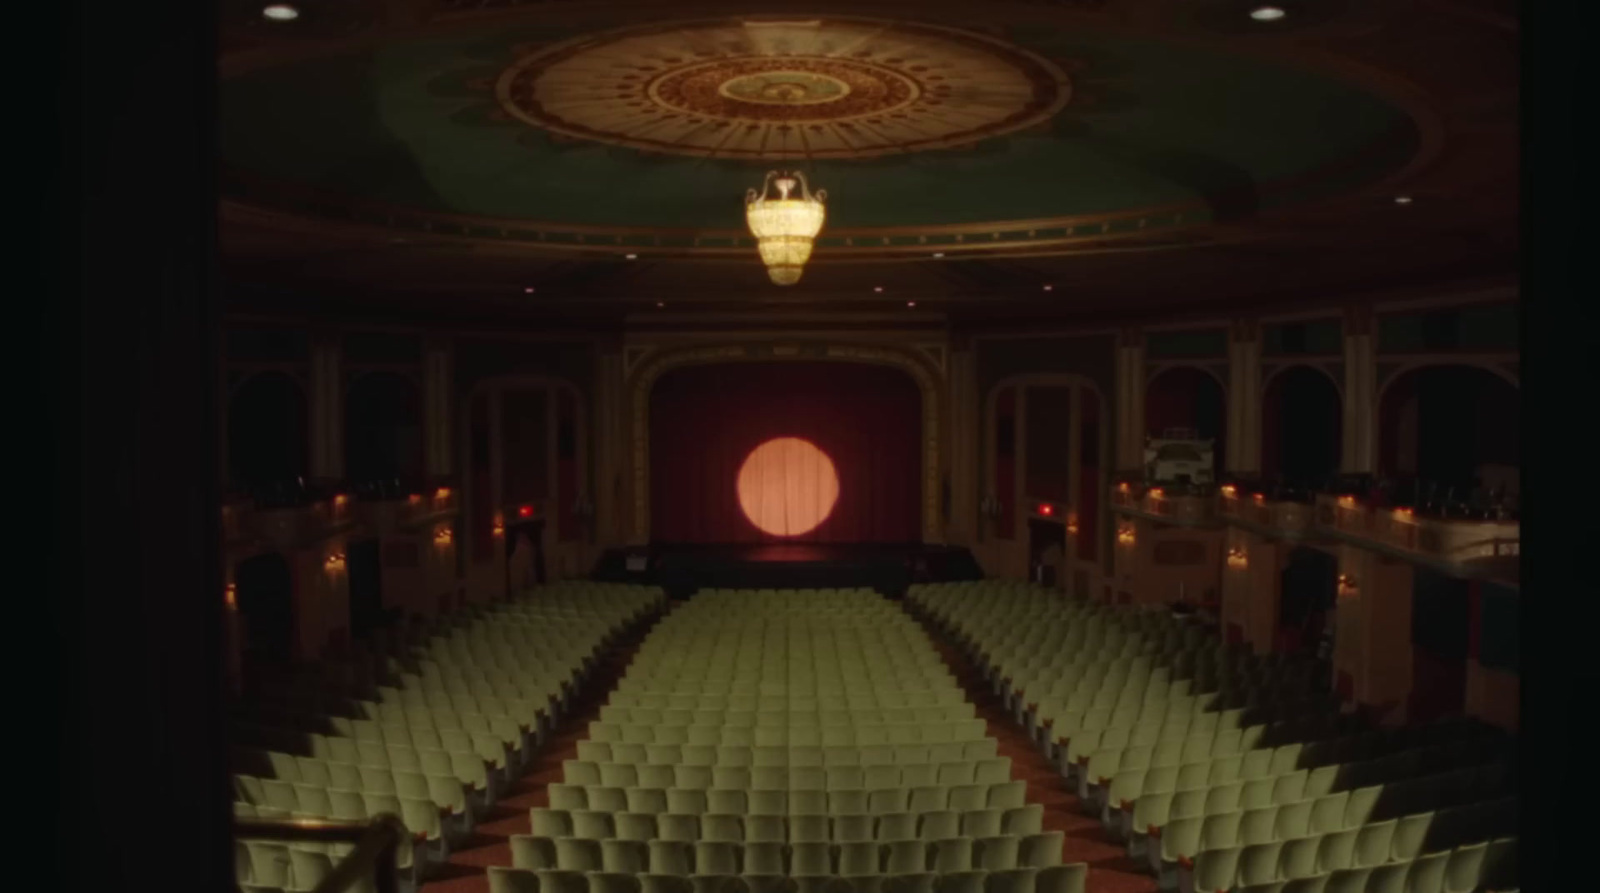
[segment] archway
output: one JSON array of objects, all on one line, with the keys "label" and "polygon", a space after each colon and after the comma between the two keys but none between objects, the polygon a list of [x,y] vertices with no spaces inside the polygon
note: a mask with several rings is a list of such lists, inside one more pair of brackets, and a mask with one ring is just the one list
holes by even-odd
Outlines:
[{"label": "archway", "polygon": [[1220,476],[1226,451],[1226,396],[1222,385],[1215,376],[1201,369],[1187,366],[1173,366],[1160,371],[1148,383],[1145,405],[1147,437],[1160,438],[1173,431],[1193,431],[1198,439],[1212,441],[1212,480]]},{"label": "archway", "polygon": [[1379,410],[1379,468],[1392,483],[1395,501],[1429,511],[1484,512],[1515,503],[1520,465],[1520,390],[1500,375],[1478,366],[1452,364],[1420,367],[1405,371],[1383,388]]},{"label": "archway", "polygon": [[422,429],[419,391],[415,382],[400,374],[389,372],[372,372],[361,375],[352,382],[346,396],[345,462],[347,476],[360,492],[382,490],[386,495],[395,496],[419,481],[423,471]]},{"label": "archway", "polygon": [[227,449],[229,478],[234,487],[247,491],[263,503],[270,504],[292,498],[308,470],[307,403],[301,384],[284,372],[266,372],[249,377],[232,392],[227,409]]},{"label": "archway", "polygon": [[1325,372],[1308,366],[1291,366],[1270,378],[1264,395],[1262,415],[1262,472],[1265,480],[1278,481],[1292,488],[1308,490],[1323,484],[1338,473],[1341,456],[1342,402],[1337,386]]}]

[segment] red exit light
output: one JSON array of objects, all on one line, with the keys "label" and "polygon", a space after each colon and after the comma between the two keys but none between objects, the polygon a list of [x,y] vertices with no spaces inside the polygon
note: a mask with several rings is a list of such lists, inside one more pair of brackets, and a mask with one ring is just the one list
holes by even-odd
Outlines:
[{"label": "red exit light", "polygon": [[528,518],[532,516],[533,512],[533,507],[530,505],[522,505],[517,510],[518,516],[522,518]]},{"label": "red exit light", "polygon": [[1053,506],[1049,504],[1040,504],[1038,508],[1038,513],[1043,516],[1047,517],[1053,515]]}]

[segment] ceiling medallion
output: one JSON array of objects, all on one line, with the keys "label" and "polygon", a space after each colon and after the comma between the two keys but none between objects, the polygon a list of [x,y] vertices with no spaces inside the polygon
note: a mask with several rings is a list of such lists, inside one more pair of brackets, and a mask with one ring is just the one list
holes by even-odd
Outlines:
[{"label": "ceiling medallion", "polygon": [[[760,191],[749,189],[746,196],[746,219],[750,230],[757,240],[759,253],[773,283],[780,285],[792,285],[798,282],[825,219],[826,190],[819,190],[813,195],[803,173],[771,171],[767,174]],[[778,192],[777,197],[768,197],[774,187]]]},{"label": "ceiling medallion", "polygon": [[831,19],[808,22],[686,22],[620,30],[556,45],[520,58],[500,75],[495,91],[503,110],[518,120],[562,135],[654,152],[732,158],[861,158],[958,146],[1029,128],[1055,115],[1067,102],[1071,90],[1065,73],[1045,59],[989,36],[939,26],[854,19]]}]

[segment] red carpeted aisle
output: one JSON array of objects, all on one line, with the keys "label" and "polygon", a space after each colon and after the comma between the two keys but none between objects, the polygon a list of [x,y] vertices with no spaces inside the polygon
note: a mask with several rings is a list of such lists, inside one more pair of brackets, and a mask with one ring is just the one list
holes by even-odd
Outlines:
[{"label": "red carpeted aisle", "polygon": [[989,687],[980,670],[930,628],[935,648],[949,665],[987,725],[987,733],[997,740],[1000,755],[1011,758],[1013,777],[1027,781],[1027,801],[1044,806],[1043,828],[1064,831],[1063,862],[1087,862],[1090,866],[1087,893],[1153,893],[1159,889],[1155,879],[1126,854],[1125,847],[1108,836],[1097,821],[1081,812],[1079,798],[1068,791],[1065,781],[1028,738],[1026,730],[1015,724],[1001,701]]}]

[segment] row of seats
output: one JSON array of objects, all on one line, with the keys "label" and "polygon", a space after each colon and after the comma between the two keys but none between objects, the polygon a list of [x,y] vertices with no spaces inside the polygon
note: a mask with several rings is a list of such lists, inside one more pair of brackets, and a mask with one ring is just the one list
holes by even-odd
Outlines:
[{"label": "row of seats", "polygon": [[786,726],[681,726],[595,721],[589,728],[590,740],[612,743],[745,747],[824,746],[853,746],[923,744],[976,741],[986,736],[986,725],[982,719],[973,718],[954,721],[891,723],[864,723],[859,725],[815,726],[797,728]]},{"label": "row of seats", "polygon": [[829,842],[752,842],[601,839],[513,835],[510,840],[513,866],[524,869],[647,873],[686,876],[697,874],[742,874],[807,876],[839,874],[848,876],[1049,867],[1061,864],[1063,832],[1057,831],[1023,836],[1005,835],[981,838],[955,837],[932,840]]},{"label": "row of seats", "polygon": [[1199,864],[1209,853],[1248,847],[1284,845],[1293,856],[1285,866],[1293,866],[1288,877],[1301,877],[1321,871],[1354,867],[1370,867],[1476,844],[1516,833],[1516,800],[1507,798],[1441,810],[1355,824],[1334,820],[1319,824],[1314,817],[1303,826],[1284,809],[1248,810],[1177,821],[1169,826],[1161,841],[1161,858],[1179,865]]},{"label": "row of seats", "polygon": [[788,703],[769,703],[757,709],[724,708],[664,709],[608,704],[601,709],[598,719],[606,722],[677,726],[781,727],[878,725],[882,724],[931,723],[966,720],[974,717],[974,707],[970,704],[912,707],[902,705],[853,707],[847,699],[838,707],[824,708],[815,704],[816,699],[788,699]]},{"label": "row of seats", "polygon": [[[1033,727],[1042,750],[1054,756],[1092,809],[1162,881],[1191,890],[1229,890],[1269,884],[1340,891],[1430,889],[1436,870],[1412,871],[1412,863],[1446,864],[1453,853],[1494,853],[1484,883],[1514,885],[1513,845],[1486,849],[1488,839],[1515,832],[1515,801],[1482,802],[1515,792],[1514,781],[1504,762],[1506,743],[1475,724],[1453,723],[1430,729],[1368,730],[1359,719],[1336,714],[1337,704],[1301,687],[1312,675],[1289,662],[1231,652],[1165,614],[1093,604],[1015,587],[970,585],[915,587],[909,598],[916,610],[951,632],[982,664],[997,692],[1010,697],[1018,723]],[[1298,704],[1294,723],[1247,724],[1273,701]],[[1195,735],[1192,724],[1200,717],[1207,728]],[[1271,681],[1276,673],[1294,680],[1289,685]]]},{"label": "row of seats", "polygon": [[1081,863],[1038,869],[1028,868],[994,871],[936,872],[857,876],[712,875],[700,874],[689,876],[595,872],[573,872],[497,867],[489,868],[489,893],[1086,893],[1088,866]]},{"label": "row of seats", "polygon": [[878,815],[855,814],[834,816],[665,813],[613,813],[540,808],[529,810],[532,833],[539,836],[601,839],[652,840],[783,843],[892,841],[914,839],[930,840],[964,836],[973,838],[1042,833],[1042,805],[1031,804],[1009,809],[945,810],[922,813],[907,812]]},{"label": "row of seats", "polygon": [[1010,781],[996,784],[944,785],[827,791],[816,789],[730,789],[630,788],[554,783],[548,786],[551,807],[562,809],[652,813],[673,812],[783,815],[796,814],[830,815],[871,814],[952,809],[1016,808],[1025,804],[1026,782]]},{"label": "row of seats", "polygon": [[[585,740],[577,743],[577,759],[598,763],[622,763],[634,765],[725,767],[854,766],[918,765],[994,758],[998,752],[996,739],[986,737],[961,743],[886,745],[814,745],[790,743],[786,746],[758,747],[698,745],[647,745]],[[804,739],[804,732],[794,732],[794,737]]]},{"label": "row of seats", "polygon": [[[532,591],[519,600],[447,618],[397,654],[369,659],[356,670],[333,664],[323,674],[302,670],[266,684],[262,705],[242,715],[234,730],[244,742],[274,746],[235,747],[236,816],[259,819],[312,818],[363,821],[382,813],[397,815],[411,833],[399,857],[412,885],[447,857],[451,842],[464,838],[504,784],[529,762],[541,728],[546,728],[606,644],[664,604],[660,590],[617,585],[561,584]],[[341,848],[311,844],[280,845],[247,840],[237,867],[240,884],[309,890],[326,860],[342,856]],[[506,646],[524,650],[522,654],[506,654]]]},{"label": "row of seats", "polygon": [[704,790],[715,789],[751,790],[770,789],[844,791],[941,785],[999,784],[1011,780],[1011,761],[1007,756],[984,759],[958,759],[934,763],[810,765],[737,765],[639,764],[570,760],[563,762],[563,778],[566,783],[620,787],[648,787]]},{"label": "row of seats", "polygon": [[938,693],[925,691],[885,697],[873,690],[853,690],[829,694],[790,696],[787,691],[764,694],[749,694],[671,693],[623,690],[612,693],[607,705],[623,708],[665,711],[779,712],[788,711],[792,712],[881,709],[885,710],[920,709],[939,706],[966,707],[970,710],[973,706],[961,702],[940,704]]},{"label": "row of seats", "polygon": [[[1483,890],[1511,890],[1516,886],[1516,838],[1503,838],[1403,860],[1371,865],[1352,865],[1330,868],[1321,856],[1323,848],[1312,842],[1296,847],[1297,841],[1218,850],[1193,865],[1190,874],[1194,890],[1236,890],[1245,893],[1476,893]],[[1314,862],[1321,870],[1309,869]]]}]

